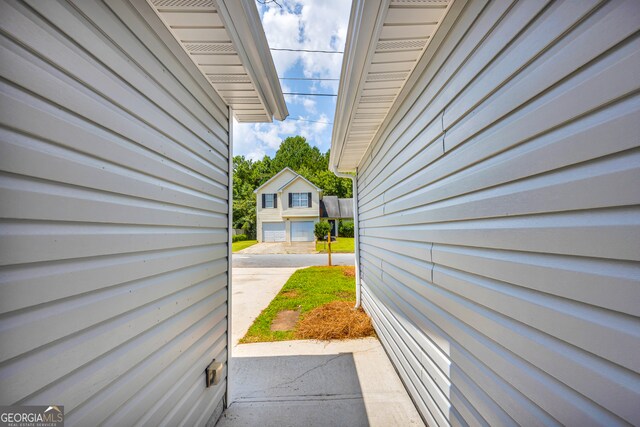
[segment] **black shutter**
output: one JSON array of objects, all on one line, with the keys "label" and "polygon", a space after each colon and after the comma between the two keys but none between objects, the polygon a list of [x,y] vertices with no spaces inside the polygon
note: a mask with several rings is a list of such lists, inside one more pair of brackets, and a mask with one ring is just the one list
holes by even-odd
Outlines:
[{"label": "black shutter", "polygon": [[264,192],[262,195],[262,208],[264,209],[266,205],[266,195]]},{"label": "black shutter", "polygon": [[311,194],[313,194],[309,192],[308,194],[307,192],[308,200],[308,207],[311,208],[312,206],[312,201]]},{"label": "black shutter", "polygon": [[277,208],[277,193],[273,194],[273,207],[276,208]]},{"label": "black shutter", "polygon": [[288,200],[289,204],[288,205],[290,209],[292,206],[292,193],[288,193]]}]

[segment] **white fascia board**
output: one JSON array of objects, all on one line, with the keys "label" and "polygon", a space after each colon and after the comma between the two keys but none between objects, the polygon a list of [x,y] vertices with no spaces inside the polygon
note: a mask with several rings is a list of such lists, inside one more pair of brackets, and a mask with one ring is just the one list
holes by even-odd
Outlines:
[{"label": "white fascia board", "polygon": [[269,117],[274,117],[278,120],[283,120],[289,115],[273,60],[255,2],[251,0],[216,0],[217,9],[220,17],[249,75],[254,83],[256,90],[267,110]]},{"label": "white fascia board", "polygon": [[313,187],[314,189],[320,193],[324,192],[323,191],[323,190],[314,185],[314,184],[307,179],[301,175],[297,174],[297,175],[278,189],[278,193],[280,193],[287,187],[295,181],[299,179],[303,180]]},{"label": "white fascia board", "polygon": [[286,171],[289,171],[295,175],[299,175],[297,173],[290,168],[289,167],[285,167],[280,171],[273,176],[271,178],[261,185],[256,189],[254,191],[255,195],[262,188],[267,185],[271,182],[277,177]]},{"label": "white fascia board", "polygon": [[344,53],[332,137],[329,166],[332,171],[351,172],[340,168],[340,159],[344,146],[346,136],[355,111],[356,102],[364,84],[367,65],[375,52],[378,36],[384,23],[390,0],[353,0]]}]

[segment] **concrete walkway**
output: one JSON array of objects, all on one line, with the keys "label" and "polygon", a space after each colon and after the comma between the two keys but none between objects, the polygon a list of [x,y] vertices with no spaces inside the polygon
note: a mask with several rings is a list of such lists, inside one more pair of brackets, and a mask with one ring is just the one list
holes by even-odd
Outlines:
[{"label": "concrete walkway", "polygon": [[232,336],[234,346],[243,337],[255,319],[277,294],[289,278],[298,268],[234,268],[232,272]]},{"label": "concrete walkway", "polygon": [[293,242],[289,243],[285,242],[270,242],[264,243],[258,243],[242,250],[237,252],[239,254],[317,254],[315,242]]},{"label": "concrete walkway", "polygon": [[234,342],[230,364],[230,407],[222,414],[218,427],[255,426],[265,427],[276,426],[420,426],[424,425],[378,340],[374,338],[356,340],[324,342],[312,341],[288,341],[271,343],[237,344],[237,340],[244,334],[253,320],[279,290],[294,269],[233,269],[232,334]]}]

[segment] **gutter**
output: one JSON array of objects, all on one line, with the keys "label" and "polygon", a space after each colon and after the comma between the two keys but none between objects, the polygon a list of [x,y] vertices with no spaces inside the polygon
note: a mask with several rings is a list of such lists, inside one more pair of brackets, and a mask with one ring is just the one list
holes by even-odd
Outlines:
[{"label": "gutter", "polygon": [[215,0],[216,9],[233,44],[265,108],[271,123],[273,117],[278,120],[284,120],[289,114],[273,60],[260,18],[259,12],[253,0]]},{"label": "gutter", "polygon": [[361,304],[361,290],[360,267],[359,217],[358,202],[357,169],[354,175],[336,171],[332,164],[329,169],[338,177],[351,179],[352,183],[353,203],[354,220],[355,266],[356,297],[355,309],[360,308]]},{"label": "gutter", "polygon": [[389,4],[391,0],[353,0],[347,32],[347,37],[345,45],[336,105],[335,117],[340,119],[334,120],[330,158],[329,164],[337,164],[343,153],[344,147],[351,123],[354,118],[358,96],[362,92],[367,73],[367,65],[375,53],[377,42],[377,34],[381,31]]}]

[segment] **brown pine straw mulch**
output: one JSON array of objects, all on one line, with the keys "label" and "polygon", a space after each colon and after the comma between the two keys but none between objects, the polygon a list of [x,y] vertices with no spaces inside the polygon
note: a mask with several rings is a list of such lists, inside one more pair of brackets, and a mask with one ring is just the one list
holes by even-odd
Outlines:
[{"label": "brown pine straw mulch", "polygon": [[344,276],[351,277],[355,277],[355,266],[345,266],[347,267],[343,267],[343,272]]},{"label": "brown pine straw mulch", "polygon": [[319,340],[346,339],[369,337],[375,337],[376,335],[370,319],[362,308],[354,309],[353,307],[354,303],[350,301],[335,301],[313,309],[307,313],[302,320],[299,321],[296,331],[296,338],[301,339],[315,339]]}]

